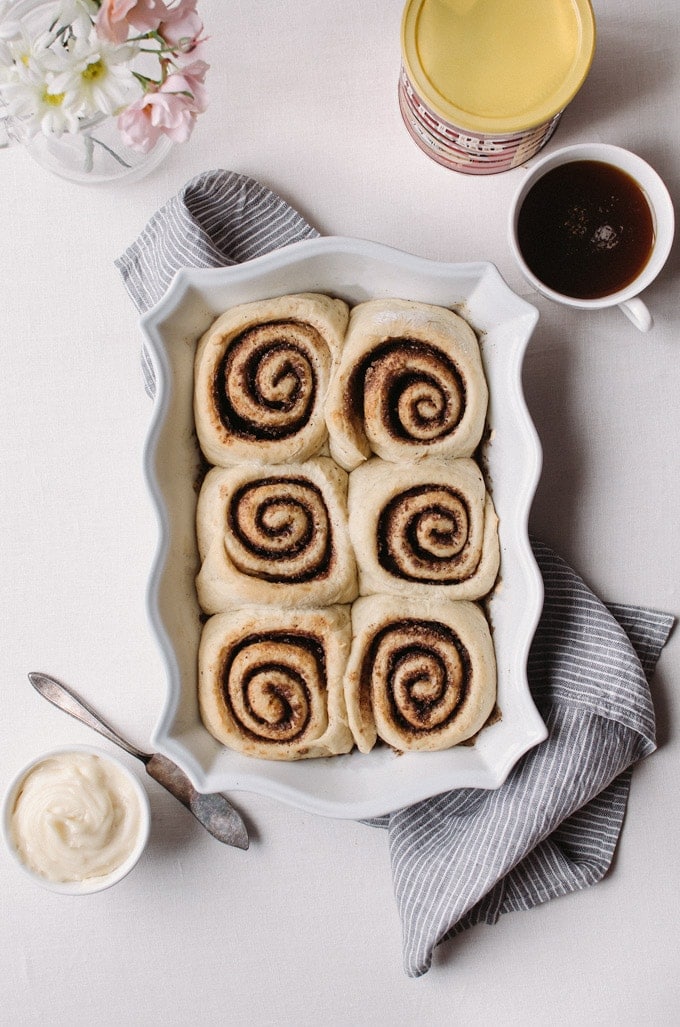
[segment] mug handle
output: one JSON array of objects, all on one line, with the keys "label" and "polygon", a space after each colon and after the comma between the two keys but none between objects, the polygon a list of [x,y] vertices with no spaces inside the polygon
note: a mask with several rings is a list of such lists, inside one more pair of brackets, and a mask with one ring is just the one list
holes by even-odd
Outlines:
[{"label": "mug handle", "polygon": [[653,327],[654,322],[651,314],[645,304],[638,298],[635,298],[618,303],[619,308],[640,331],[647,332]]}]

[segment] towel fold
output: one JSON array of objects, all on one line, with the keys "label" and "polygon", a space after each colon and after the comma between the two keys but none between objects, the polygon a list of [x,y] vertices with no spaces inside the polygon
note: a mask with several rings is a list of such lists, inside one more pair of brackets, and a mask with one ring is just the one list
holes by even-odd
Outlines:
[{"label": "towel fold", "polygon": [[[603,604],[562,560],[539,540],[532,543],[545,586],[544,607],[530,653],[528,671],[531,692],[548,729],[548,738],[521,758],[499,790],[456,789],[368,823],[387,829],[395,895],[402,922],[405,972],[415,978],[429,970],[436,945],[478,923],[494,924],[502,913],[522,910],[598,882],[608,870],[623,823],[633,766],[656,749],[654,711],[648,683],[675,620],[671,615],[637,606]],[[216,169],[196,177],[154,215],[139,237],[115,263],[136,306],[142,312],[159,300],[179,268],[230,266],[296,241],[320,234],[280,197],[248,177]],[[144,352],[142,363],[146,391],[152,396],[155,386],[151,364]]]}]

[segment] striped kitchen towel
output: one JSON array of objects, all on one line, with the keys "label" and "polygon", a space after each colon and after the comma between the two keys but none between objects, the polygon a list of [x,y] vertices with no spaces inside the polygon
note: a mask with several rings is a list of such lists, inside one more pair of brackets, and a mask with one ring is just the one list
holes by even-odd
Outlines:
[{"label": "striped kitchen towel", "polygon": [[[528,909],[547,900],[598,882],[609,868],[623,822],[633,765],[655,750],[654,712],[648,682],[674,622],[670,615],[636,606],[605,606],[558,556],[540,542],[532,543],[545,585],[545,604],[528,660],[531,691],[548,729],[548,739],[523,756],[499,790],[456,789],[369,823],[387,829],[395,895],[402,922],[405,971],[415,978],[429,970],[436,945],[477,923],[495,923],[502,913]],[[146,310],[161,297],[180,267],[210,267],[234,264],[319,233],[282,199],[248,177],[217,169],[193,179],[150,220],[148,226],[116,263],[137,309]],[[143,366],[146,389],[153,396],[153,370],[144,354]]]},{"label": "striped kitchen towel", "polygon": [[[319,233],[282,199],[250,177],[215,169],[192,180],[152,217],[138,238],[115,263],[133,301],[140,312],[147,310],[163,296],[178,269],[189,267],[217,267],[230,266],[256,257],[296,241],[317,237]],[[155,385],[153,368],[145,349],[142,349],[142,367],[146,391],[153,397]]]}]

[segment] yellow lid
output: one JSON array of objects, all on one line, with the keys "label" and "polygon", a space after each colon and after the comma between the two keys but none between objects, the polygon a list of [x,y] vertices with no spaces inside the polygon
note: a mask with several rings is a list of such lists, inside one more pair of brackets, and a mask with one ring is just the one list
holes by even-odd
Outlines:
[{"label": "yellow lid", "polygon": [[438,115],[454,126],[483,134],[509,134],[538,126],[549,120],[569,103],[588,75],[595,48],[595,20],[589,0],[408,0],[402,17],[402,54],[405,70],[418,95]]}]

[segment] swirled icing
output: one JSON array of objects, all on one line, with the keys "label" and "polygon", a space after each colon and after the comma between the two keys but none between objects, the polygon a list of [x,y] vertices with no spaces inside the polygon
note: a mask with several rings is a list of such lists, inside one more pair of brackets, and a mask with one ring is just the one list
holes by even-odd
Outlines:
[{"label": "swirled icing", "polygon": [[27,866],[51,882],[78,882],[110,874],[126,861],[134,849],[139,834],[141,819],[139,799],[123,772],[112,762],[93,754],[74,751],[52,755],[34,766],[23,780],[15,802],[11,823],[12,834],[17,851]]}]

